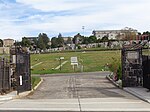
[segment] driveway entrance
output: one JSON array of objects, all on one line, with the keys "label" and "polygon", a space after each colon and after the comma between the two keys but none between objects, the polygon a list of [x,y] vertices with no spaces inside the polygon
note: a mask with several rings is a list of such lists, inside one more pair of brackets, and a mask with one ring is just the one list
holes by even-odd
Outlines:
[{"label": "driveway entrance", "polygon": [[42,77],[44,81],[43,82],[37,90],[32,94],[27,97],[27,98],[32,99],[65,99],[82,98],[114,98],[112,97],[119,98],[136,99],[135,97],[116,87],[110,82],[106,79],[106,75],[110,74],[107,72],[95,72],[93,73],[87,73],[69,74],[51,75],[47,75]]}]

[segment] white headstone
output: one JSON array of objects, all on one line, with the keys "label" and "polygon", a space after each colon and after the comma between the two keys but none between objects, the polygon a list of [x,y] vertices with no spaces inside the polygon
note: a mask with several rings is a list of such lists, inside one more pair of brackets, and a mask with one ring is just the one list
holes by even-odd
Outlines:
[{"label": "white headstone", "polygon": [[61,60],[64,60],[64,57],[60,57]]}]

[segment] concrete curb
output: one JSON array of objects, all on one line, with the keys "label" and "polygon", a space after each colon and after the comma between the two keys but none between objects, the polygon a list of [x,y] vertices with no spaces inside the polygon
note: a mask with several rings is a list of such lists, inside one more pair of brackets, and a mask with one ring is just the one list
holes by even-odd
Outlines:
[{"label": "concrete curb", "polygon": [[27,91],[22,93],[19,93],[19,95],[13,97],[12,99],[17,99],[27,96],[31,93],[35,91],[40,85],[43,81],[43,78],[41,78],[41,80],[31,91]]},{"label": "concrete curb", "polygon": [[106,77],[109,81],[113,83],[113,85],[115,85],[117,87],[122,89],[122,87],[114,81],[113,82],[113,78],[112,80],[109,76],[106,76]]},{"label": "concrete curb", "polygon": [[43,77],[42,79],[40,76],[41,80],[32,90],[33,91],[37,89],[43,81]]},{"label": "concrete curb", "polygon": [[78,75],[84,75],[97,73],[97,74],[101,73],[100,74],[104,73],[102,74],[110,74],[112,72],[106,71],[99,71],[97,72],[84,72],[70,73],[64,73],[50,74],[31,74],[34,76],[47,77],[60,76],[65,76]]}]

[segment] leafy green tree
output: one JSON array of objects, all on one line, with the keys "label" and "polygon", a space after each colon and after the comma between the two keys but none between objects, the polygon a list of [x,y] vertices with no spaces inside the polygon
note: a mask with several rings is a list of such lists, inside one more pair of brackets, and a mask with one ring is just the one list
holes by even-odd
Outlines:
[{"label": "leafy green tree", "polygon": [[22,40],[21,45],[24,47],[30,47],[31,46],[31,42],[25,37],[23,37]]},{"label": "leafy green tree", "polygon": [[88,43],[96,43],[97,42],[97,38],[94,36],[90,36],[88,41],[90,42]]},{"label": "leafy green tree", "polygon": [[22,40],[21,42],[19,41],[15,41],[14,45],[17,46],[21,46],[22,44]]},{"label": "leafy green tree", "polygon": [[97,43],[101,43],[103,41],[100,39],[101,38],[97,39]]},{"label": "leafy green tree", "polygon": [[150,32],[148,31],[142,33],[145,34],[150,35]]},{"label": "leafy green tree", "polygon": [[82,44],[89,44],[90,42],[89,41],[89,37],[84,37],[83,40]]},{"label": "leafy green tree", "polygon": [[108,36],[104,36],[101,40],[104,42],[108,42],[109,41]]}]

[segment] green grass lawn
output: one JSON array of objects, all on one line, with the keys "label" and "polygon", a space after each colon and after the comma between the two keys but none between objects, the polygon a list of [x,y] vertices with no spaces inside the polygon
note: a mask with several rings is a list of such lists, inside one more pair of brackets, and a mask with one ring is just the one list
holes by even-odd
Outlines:
[{"label": "green grass lawn", "polygon": [[[74,52],[60,53],[42,54],[32,54],[31,57],[31,66],[32,66],[38,63],[42,62],[42,64],[38,65],[34,67],[33,66],[32,74],[44,74],[61,73],[70,73],[74,72],[74,71],[70,63],[70,58],[75,56],[78,57],[79,63],[83,65],[84,69],[83,68],[83,72],[92,72],[97,71],[108,70],[105,66],[107,63],[110,64],[112,63],[114,57],[116,60],[120,60],[120,51],[116,51],[118,50],[114,51],[100,51],[82,52]],[[55,68],[59,65],[59,61],[58,58],[60,57],[64,57],[65,59],[61,61],[69,61],[63,66],[61,72],[58,68],[58,70],[53,69]],[[81,67],[77,68],[76,66],[75,71],[75,72],[79,72],[81,71]]]},{"label": "green grass lawn", "polygon": [[41,80],[41,78],[36,76],[32,76],[31,78],[32,88],[34,88]]}]

